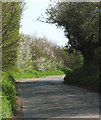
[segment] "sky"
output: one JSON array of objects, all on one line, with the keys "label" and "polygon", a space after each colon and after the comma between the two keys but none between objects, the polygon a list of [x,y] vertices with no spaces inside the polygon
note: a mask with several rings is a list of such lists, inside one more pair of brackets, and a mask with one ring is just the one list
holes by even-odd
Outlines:
[{"label": "sky", "polygon": [[48,8],[49,2],[50,4],[49,0],[25,0],[26,4],[25,9],[22,16],[21,25],[20,32],[26,34],[30,35],[34,35],[38,37],[45,37],[50,41],[51,41],[56,44],[60,46],[65,46],[68,40],[65,36],[64,33],[63,29],[59,28],[56,27],[55,24],[51,24],[45,23],[38,21],[37,20],[38,17],[42,15],[41,14],[45,16],[46,16],[45,11]]}]

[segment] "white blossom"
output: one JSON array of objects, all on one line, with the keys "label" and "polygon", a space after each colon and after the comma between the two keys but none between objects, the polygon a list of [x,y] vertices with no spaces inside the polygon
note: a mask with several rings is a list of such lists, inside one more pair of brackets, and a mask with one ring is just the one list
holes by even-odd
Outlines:
[{"label": "white blossom", "polygon": [[49,69],[58,67],[62,65],[63,64],[62,60],[58,59],[54,52],[54,45],[49,42],[44,38],[38,38],[25,35],[22,35],[20,41],[18,49],[18,53],[16,54],[18,54],[17,63],[18,68],[22,71],[27,70],[35,69],[43,71]]}]

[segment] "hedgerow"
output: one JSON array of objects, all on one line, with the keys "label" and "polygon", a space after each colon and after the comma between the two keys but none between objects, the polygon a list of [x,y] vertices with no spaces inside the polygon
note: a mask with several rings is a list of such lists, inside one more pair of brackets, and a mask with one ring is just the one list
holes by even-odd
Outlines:
[{"label": "hedgerow", "polygon": [[1,107],[0,109],[2,109],[2,114],[2,118],[9,118],[13,113],[14,107],[15,109],[16,97],[16,86],[14,78],[12,76],[5,72],[3,72],[2,77],[2,93],[1,91],[2,97],[2,108]]}]

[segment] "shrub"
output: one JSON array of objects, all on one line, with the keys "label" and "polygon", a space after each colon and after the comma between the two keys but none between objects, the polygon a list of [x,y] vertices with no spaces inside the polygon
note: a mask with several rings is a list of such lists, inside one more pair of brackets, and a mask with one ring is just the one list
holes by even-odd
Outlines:
[{"label": "shrub", "polygon": [[21,35],[21,37],[18,50],[18,55],[17,64],[18,68],[22,71],[27,70],[32,70],[32,69],[44,71],[45,70],[50,69],[54,67],[54,68],[58,68],[63,65],[63,60],[61,54],[61,50],[55,45],[47,40],[47,38],[38,38],[34,36],[34,37],[27,35]]},{"label": "shrub", "polygon": [[98,75],[97,71],[92,67],[82,66],[76,69],[72,69],[72,71],[67,71],[66,75],[64,79],[64,83],[75,85],[81,87],[83,87],[96,92],[99,92],[99,82]]},{"label": "shrub", "polygon": [[12,114],[13,113],[12,110],[10,99],[9,101],[7,97],[4,93],[3,91],[2,98],[2,108],[1,107],[0,109],[2,109],[2,114],[2,118],[9,118]]},{"label": "shrub", "polygon": [[13,77],[9,74],[7,72],[3,72],[2,75],[2,117],[5,118],[9,118],[13,112],[15,106],[16,98],[16,90],[15,81]]}]

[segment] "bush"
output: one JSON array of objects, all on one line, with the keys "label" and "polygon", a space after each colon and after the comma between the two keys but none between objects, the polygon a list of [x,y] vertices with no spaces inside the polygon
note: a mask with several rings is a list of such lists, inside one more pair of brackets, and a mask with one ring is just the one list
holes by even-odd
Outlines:
[{"label": "bush", "polygon": [[15,82],[14,78],[10,75],[6,73],[7,74],[4,73],[2,77],[2,90],[5,94],[6,95],[8,100],[10,100],[12,108],[13,106],[14,108],[14,104],[16,100],[16,89]]},{"label": "bush", "polygon": [[17,56],[18,54],[17,65],[18,69],[20,69],[20,71],[28,70],[32,70],[32,69],[44,71],[50,69],[54,68],[58,68],[64,65],[64,58],[65,58],[70,55],[64,54],[64,53],[59,46],[57,46],[47,40],[47,38],[38,38],[34,36],[34,37],[27,35],[21,35],[21,37],[18,49],[18,53]]},{"label": "bush", "polygon": [[83,58],[81,54],[78,54],[75,59],[76,59],[75,62],[75,63],[71,69],[67,69],[65,73],[66,73],[66,75],[64,79],[64,83],[74,85],[81,87],[83,87],[90,90],[97,92],[99,92],[99,81],[100,83],[99,79],[99,75],[98,68],[94,65],[85,66],[83,63]]},{"label": "bush", "polygon": [[77,69],[75,69],[71,71],[67,71],[66,75],[64,79],[64,83],[74,85],[81,87],[83,87],[90,90],[97,92],[99,92],[99,83],[98,74],[95,67],[95,70],[93,67],[89,66],[91,67],[83,66]]},{"label": "bush", "polygon": [[2,109],[2,114],[2,118],[9,118],[12,114],[13,113],[12,110],[10,99],[9,101],[7,97],[4,93],[3,91],[2,98],[2,108],[1,107],[0,109]]},{"label": "bush", "polygon": [[2,77],[2,117],[5,118],[9,118],[12,114],[15,106],[16,98],[16,87],[14,78],[9,74],[7,72],[3,72]]}]

